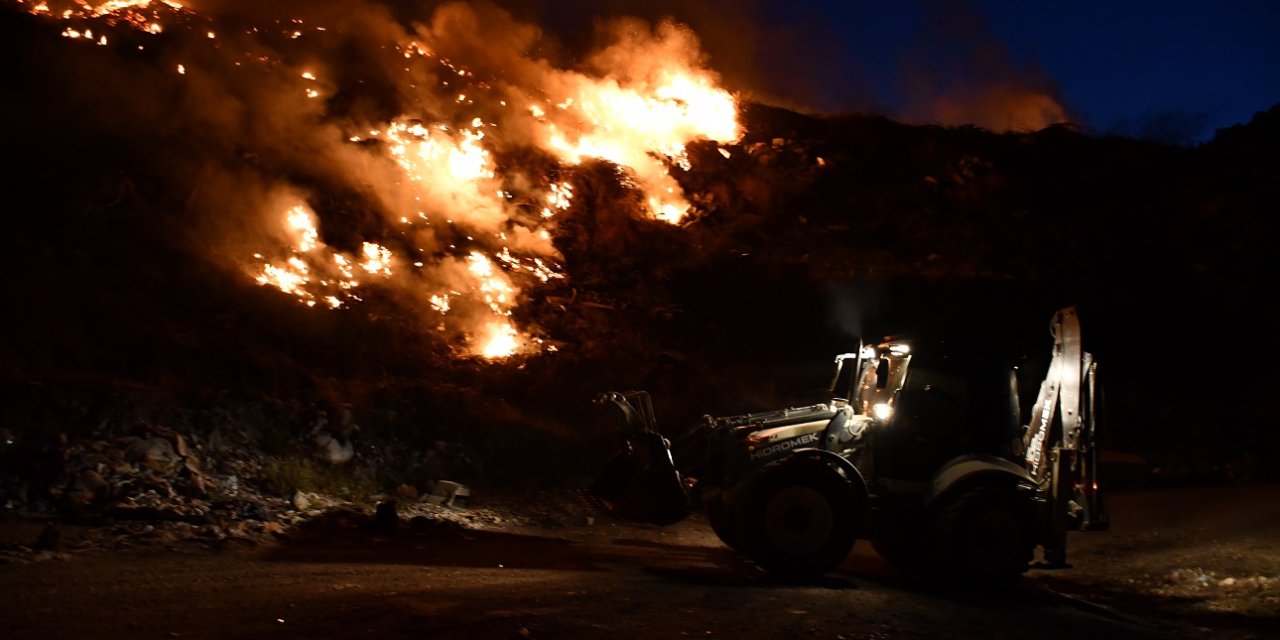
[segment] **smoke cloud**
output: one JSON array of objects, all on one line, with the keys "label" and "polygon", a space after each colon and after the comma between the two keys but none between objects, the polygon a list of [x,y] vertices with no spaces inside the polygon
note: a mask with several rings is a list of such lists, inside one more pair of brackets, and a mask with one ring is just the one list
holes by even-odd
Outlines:
[{"label": "smoke cloud", "polygon": [[983,15],[968,3],[930,1],[921,3],[925,10],[926,26],[904,60],[901,82],[907,106],[902,116],[909,121],[947,125],[973,124],[994,131],[1029,131],[1072,120],[1056,86],[1048,75],[1034,67],[1017,65],[1008,50],[992,33]]},{"label": "smoke cloud", "polygon": [[[706,2],[610,0],[539,0],[532,2],[504,2],[512,12],[556,35],[565,49],[580,54],[598,44],[592,25],[607,16],[635,15],[654,22],[668,16],[691,26],[700,37],[710,65],[722,74],[724,85],[749,100],[814,113],[869,111],[912,122],[951,125],[973,124],[996,131],[1030,130],[1073,119],[1051,77],[1033,65],[1018,64],[990,28],[980,10],[970,2],[919,1],[917,14],[907,10],[871,10],[828,2],[773,3],[762,0],[711,0]],[[866,43],[849,41],[852,36],[880,29],[901,33],[902,40],[880,38],[885,50],[875,52],[874,60],[861,59],[869,53]],[[886,17],[907,22],[919,18],[920,25],[900,25]]]}]

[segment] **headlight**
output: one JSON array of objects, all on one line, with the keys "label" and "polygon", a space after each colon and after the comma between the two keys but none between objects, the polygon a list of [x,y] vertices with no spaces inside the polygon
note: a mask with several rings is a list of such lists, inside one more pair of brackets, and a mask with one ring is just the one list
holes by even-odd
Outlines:
[{"label": "headlight", "polygon": [[873,406],[872,412],[874,417],[881,422],[887,422],[892,414],[892,407],[887,403],[878,403]]}]

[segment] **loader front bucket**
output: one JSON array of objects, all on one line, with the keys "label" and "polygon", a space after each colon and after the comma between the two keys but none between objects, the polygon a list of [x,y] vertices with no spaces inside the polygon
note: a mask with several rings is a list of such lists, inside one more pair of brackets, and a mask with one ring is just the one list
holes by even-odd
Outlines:
[{"label": "loader front bucket", "polygon": [[588,490],[603,509],[618,517],[633,521],[661,525],[673,524],[687,516],[691,509],[691,500],[682,475],[675,467],[667,440],[654,430],[652,407],[645,392],[632,392],[627,394],[615,393],[604,394],[597,399],[597,403],[612,405],[621,411],[623,421],[621,446],[607,461]]},{"label": "loader front bucket", "polygon": [[623,519],[658,525],[667,525],[680,521],[690,513],[691,502],[681,474],[675,469],[666,439],[654,432],[644,432],[627,437],[619,451],[610,458],[591,486],[590,492],[605,510]]}]

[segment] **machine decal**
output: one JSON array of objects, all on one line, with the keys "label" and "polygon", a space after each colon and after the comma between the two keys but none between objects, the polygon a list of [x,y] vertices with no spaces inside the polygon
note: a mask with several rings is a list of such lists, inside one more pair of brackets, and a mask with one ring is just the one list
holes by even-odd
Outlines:
[{"label": "machine decal", "polygon": [[754,460],[773,455],[806,445],[816,443],[819,439],[819,435],[815,433],[809,434],[790,440],[786,440],[770,446],[758,449],[751,454],[750,458]]}]

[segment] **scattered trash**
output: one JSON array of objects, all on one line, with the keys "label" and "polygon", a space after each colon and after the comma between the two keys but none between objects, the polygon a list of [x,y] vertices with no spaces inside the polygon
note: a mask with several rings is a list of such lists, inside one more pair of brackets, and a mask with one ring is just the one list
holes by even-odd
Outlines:
[{"label": "scattered trash", "polygon": [[419,498],[419,492],[415,486],[405,483],[401,483],[396,489],[395,494],[399,497],[412,501]]},{"label": "scattered trash", "polygon": [[447,506],[465,506],[469,504],[471,492],[468,487],[457,482],[441,480],[437,482],[427,498],[428,503]]},{"label": "scattered trash", "polygon": [[340,440],[328,431],[318,431],[313,434],[313,439],[320,449],[321,455],[328,463],[335,465],[341,465],[347,463],[355,456],[354,445],[349,441]]}]

